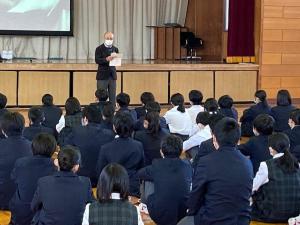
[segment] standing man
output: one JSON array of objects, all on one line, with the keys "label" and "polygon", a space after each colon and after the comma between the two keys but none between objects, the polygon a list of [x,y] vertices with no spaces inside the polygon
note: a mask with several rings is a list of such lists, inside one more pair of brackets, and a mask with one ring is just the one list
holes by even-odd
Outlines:
[{"label": "standing man", "polygon": [[109,66],[109,62],[112,61],[115,56],[119,51],[113,44],[114,34],[111,32],[106,32],[104,35],[104,39],[105,39],[104,43],[98,47],[97,48],[95,54],[95,60],[98,65],[97,78],[96,76],[97,82],[97,89],[102,89],[107,90],[108,88],[109,97],[109,102],[110,100],[113,104],[114,107],[115,105],[116,91],[116,83],[117,77],[116,68],[113,66]]}]

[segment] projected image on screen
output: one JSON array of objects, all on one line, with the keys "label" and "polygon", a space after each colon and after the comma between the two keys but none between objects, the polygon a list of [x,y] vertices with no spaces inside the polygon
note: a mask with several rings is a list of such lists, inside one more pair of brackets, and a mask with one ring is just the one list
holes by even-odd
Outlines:
[{"label": "projected image on screen", "polygon": [[11,34],[18,33],[25,33],[29,34],[31,30],[31,32],[70,32],[72,27],[71,26],[71,0],[0,0],[0,14],[1,18],[0,23],[0,33],[8,34],[11,30]]}]

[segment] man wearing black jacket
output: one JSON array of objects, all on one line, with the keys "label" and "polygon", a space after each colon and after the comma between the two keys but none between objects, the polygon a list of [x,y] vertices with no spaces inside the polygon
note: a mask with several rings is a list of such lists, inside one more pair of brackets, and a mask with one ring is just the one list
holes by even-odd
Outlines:
[{"label": "man wearing black jacket", "polygon": [[95,52],[95,60],[98,65],[97,78],[96,76],[97,82],[97,89],[108,89],[109,97],[109,101],[111,101],[115,106],[116,88],[116,83],[117,77],[116,68],[113,66],[109,66],[109,62],[112,61],[116,53],[119,53],[119,49],[114,46],[113,45],[113,40],[114,36],[112,32],[106,32],[104,35],[104,39],[105,39],[104,43],[98,47],[97,48]]}]

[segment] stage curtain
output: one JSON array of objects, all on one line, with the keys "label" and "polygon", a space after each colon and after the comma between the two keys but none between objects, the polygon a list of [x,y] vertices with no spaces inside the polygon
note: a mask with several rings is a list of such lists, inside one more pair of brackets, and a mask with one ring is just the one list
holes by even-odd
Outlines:
[{"label": "stage curtain", "polygon": [[103,35],[105,31],[111,31],[115,33],[115,43],[123,54],[124,58],[129,59],[145,59],[150,58],[150,43],[153,42],[153,38],[147,25],[161,25],[165,23],[178,23],[184,26],[188,4],[188,0],[74,0],[74,37],[33,37],[0,36],[0,50],[14,50],[16,57],[34,57],[40,59],[46,59],[50,57],[61,57],[65,59],[93,59],[96,47],[103,42]]},{"label": "stage curtain", "polygon": [[229,17],[228,40],[228,58],[241,57],[250,58],[255,55],[254,38],[254,26],[255,0],[229,0]]}]

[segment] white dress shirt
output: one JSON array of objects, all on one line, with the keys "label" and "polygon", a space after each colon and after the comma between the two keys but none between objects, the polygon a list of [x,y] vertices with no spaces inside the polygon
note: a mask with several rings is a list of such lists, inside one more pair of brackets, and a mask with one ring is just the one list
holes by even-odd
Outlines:
[{"label": "white dress shirt", "polygon": [[[90,203],[86,205],[85,211],[83,217],[82,225],[89,225],[89,209]],[[136,207],[137,211],[138,219],[138,225],[144,225],[140,212],[138,207]],[[120,200],[120,194],[118,193],[112,193],[111,195],[111,199],[118,200]]]},{"label": "white dress shirt", "polygon": [[[260,163],[260,166],[253,181],[253,187],[252,192],[254,192],[258,190],[261,186],[269,182],[268,175],[268,170],[266,162],[265,161]],[[284,153],[279,153],[275,155],[274,154],[273,158],[278,158],[284,155]]]},{"label": "white dress shirt", "polygon": [[171,110],[167,111],[164,117],[166,119],[166,123],[168,124],[170,132],[176,134],[185,135],[189,135],[191,131],[192,127],[192,122],[190,117],[188,113],[186,112],[183,113],[177,110],[178,106],[174,107]]},{"label": "white dress shirt", "polygon": [[196,118],[199,113],[199,112],[203,112],[204,110],[204,108],[200,105],[192,105],[190,108],[186,109],[186,110],[190,117],[193,124],[196,124]]},{"label": "white dress shirt", "polygon": [[62,115],[57,125],[56,124],[56,129],[59,134],[60,132],[65,126],[65,119],[64,115]]},{"label": "white dress shirt", "polygon": [[209,125],[206,126],[198,131],[197,133],[192,136],[187,140],[183,142],[183,150],[186,151],[196,146],[202,145],[201,144],[202,142],[207,140],[211,138],[212,137],[211,132]]}]

